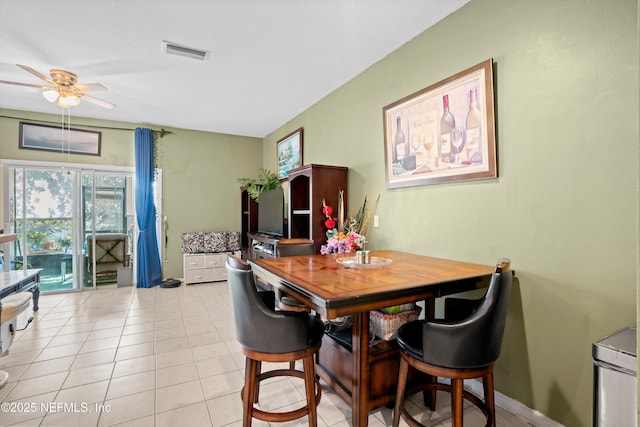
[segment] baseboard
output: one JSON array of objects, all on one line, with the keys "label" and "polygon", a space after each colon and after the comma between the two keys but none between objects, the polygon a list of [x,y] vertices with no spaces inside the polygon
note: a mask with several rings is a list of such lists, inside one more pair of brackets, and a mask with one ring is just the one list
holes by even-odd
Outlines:
[{"label": "baseboard", "polygon": [[[530,408],[520,402],[509,397],[497,391],[494,393],[496,406],[500,407],[513,414],[531,423],[536,426],[543,427],[563,427],[563,425],[549,418],[540,412]],[[470,380],[465,382],[465,388],[479,396],[483,396],[483,386],[481,380]]]}]

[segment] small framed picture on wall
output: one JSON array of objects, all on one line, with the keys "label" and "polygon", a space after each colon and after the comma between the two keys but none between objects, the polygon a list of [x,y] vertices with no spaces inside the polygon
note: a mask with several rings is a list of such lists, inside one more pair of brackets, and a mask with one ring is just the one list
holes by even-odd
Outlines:
[{"label": "small framed picture on wall", "polygon": [[288,179],[288,174],[289,170],[297,168],[303,165],[303,128],[299,128],[277,141],[277,152],[278,178],[282,181]]}]

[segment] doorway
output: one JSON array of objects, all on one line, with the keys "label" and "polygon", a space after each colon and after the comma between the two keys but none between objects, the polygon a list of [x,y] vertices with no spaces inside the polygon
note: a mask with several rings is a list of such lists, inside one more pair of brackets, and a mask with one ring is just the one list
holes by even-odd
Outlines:
[{"label": "doorway", "polygon": [[132,260],[134,235],[133,188],[133,175],[111,172],[83,171],[81,179],[81,203],[82,229],[81,236],[83,248],[83,267],[84,279],[82,283],[84,287],[93,287],[99,285],[116,283],[123,286],[132,284]]},{"label": "doorway", "polygon": [[[41,268],[41,292],[49,292],[78,290],[108,284],[131,285],[133,252],[135,245],[133,192],[134,188],[133,171],[108,171],[74,167],[32,166],[20,166],[6,165],[4,177],[4,231],[18,234],[18,238],[4,255],[5,269]],[[112,237],[116,239],[116,243],[106,241]]]}]

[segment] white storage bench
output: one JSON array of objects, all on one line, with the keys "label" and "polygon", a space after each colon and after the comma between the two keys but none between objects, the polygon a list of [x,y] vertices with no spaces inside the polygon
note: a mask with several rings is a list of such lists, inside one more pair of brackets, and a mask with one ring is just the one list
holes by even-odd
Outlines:
[{"label": "white storage bench", "polygon": [[183,270],[183,277],[185,284],[199,283],[221,281],[225,281],[227,277],[225,266],[227,254],[241,255],[240,248],[240,233],[236,232],[191,232],[182,234]]},{"label": "white storage bench", "polygon": [[[225,281],[227,278],[226,268],[225,267],[227,252],[226,253],[210,253],[188,254],[183,254],[184,280],[185,284],[220,281]],[[239,256],[241,252],[228,252],[233,254]]]}]

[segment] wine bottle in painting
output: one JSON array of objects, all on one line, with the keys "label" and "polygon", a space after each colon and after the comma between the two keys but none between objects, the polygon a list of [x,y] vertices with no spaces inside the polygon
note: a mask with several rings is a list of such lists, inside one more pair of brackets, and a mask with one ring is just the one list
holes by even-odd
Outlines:
[{"label": "wine bottle in painting", "polygon": [[396,153],[396,160],[400,160],[408,154],[406,151],[406,145],[405,136],[401,126],[401,118],[399,115],[396,120],[396,132],[394,140],[394,144]]},{"label": "wine bottle in painting", "polygon": [[481,118],[480,111],[478,107],[477,96],[477,88],[470,90],[470,101],[469,110],[466,117],[466,136],[467,140],[465,152],[465,158],[469,161],[471,161],[475,153],[479,151],[480,146],[481,124]]},{"label": "wine bottle in painting", "polygon": [[451,145],[451,132],[455,127],[455,120],[449,108],[449,98],[446,93],[443,97],[443,114],[440,123],[439,154],[441,163],[453,163],[454,150]]}]

